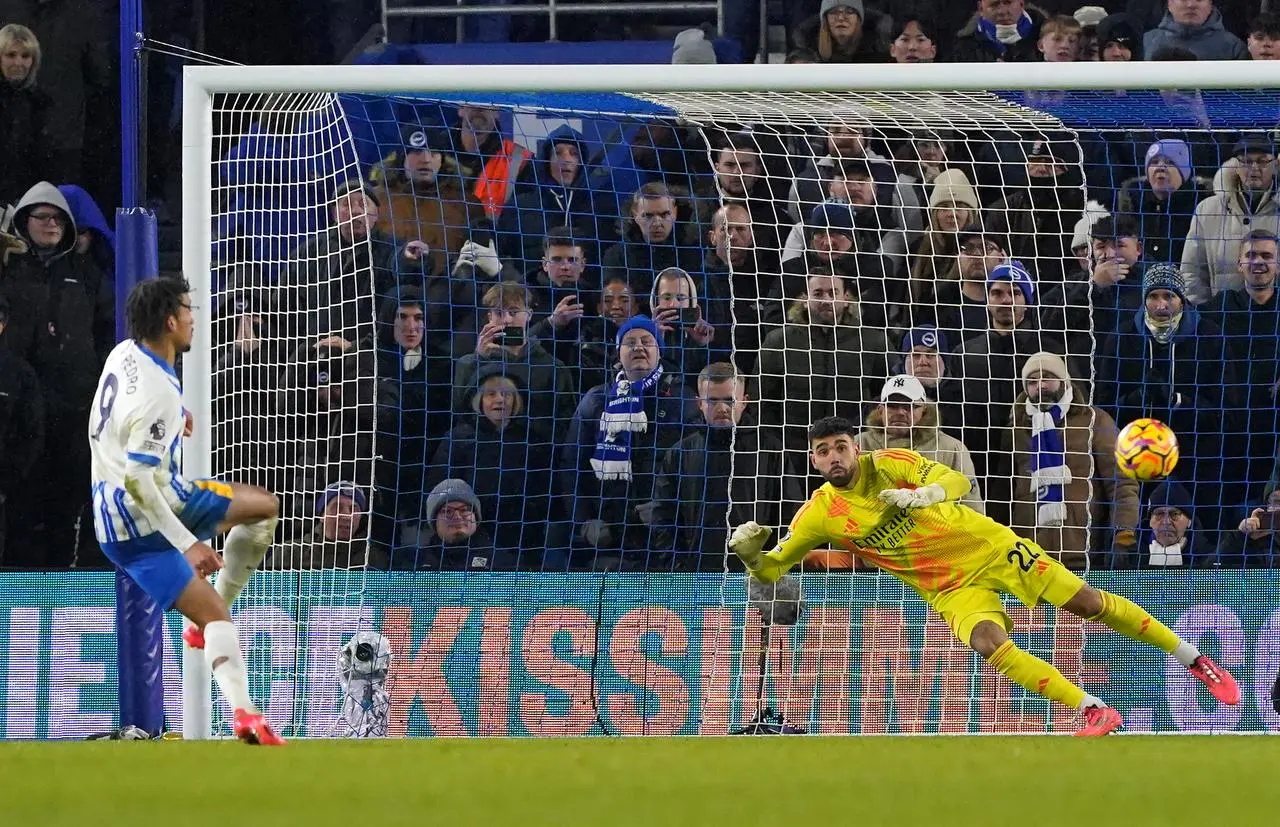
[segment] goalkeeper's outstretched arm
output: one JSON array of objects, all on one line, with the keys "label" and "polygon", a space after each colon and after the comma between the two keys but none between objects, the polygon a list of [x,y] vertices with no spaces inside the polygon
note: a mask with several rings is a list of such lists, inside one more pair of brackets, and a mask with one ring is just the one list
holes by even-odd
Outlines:
[{"label": "goalkeeper's outstretched arm", "polygon": [[[729,541],[729,547],[743,562],[755,580],[765,583],[775,583],[811,551],[829,540],[824,533],[820,533],[807,524],[806,516],[814,512],[807,503],[796,516],[788,532],[774,549],[766,553],[763,549],[771,530],[754,522],[745,523],[735,529]],[[820,518],[816,520],[820,527]]]}]

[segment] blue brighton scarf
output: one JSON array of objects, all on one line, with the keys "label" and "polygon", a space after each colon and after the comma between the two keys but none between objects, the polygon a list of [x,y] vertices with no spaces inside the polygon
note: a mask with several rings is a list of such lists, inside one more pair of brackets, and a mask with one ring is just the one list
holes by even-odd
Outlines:
[{"label": "blue brighton scarf", "polygon": [[1036,525],[1044,527],[1061,527],[1066,521],[1066,508],[1064,500],[1064,487],[1073,480],[1066,462],[1062,425],[1072,400],[1072,391],[1069,385],[1064,388],[1061,399],[1049,410],[1043,411],[1029,401],[1025,403],[1031,424],[1030,451],[1031,473],[1031,487],[1035,491],[1038,505]]},{"label": "blue brighton scarf", "polygon": [[977,23],[977,29],[979,33],[997,47],[1002,56],[1006,50],[1008,46],[1030,36],[1034,28],[1034,21],[1028,13],[1024,11],[1015,26],[998,26],[979,15]]},{"label": "blue brighton scarf", "polygon": [[632,480],[631,460],[632,434],[646,432],[649,424],[645,408],[645,398],[657,385],[663,374],[663,369],[660,363],[649,375],[635,382],[626,379],[621,371],[608,389],[605,409],[601,416],[596,447],[591,463],[595,476],[601,480]]}]

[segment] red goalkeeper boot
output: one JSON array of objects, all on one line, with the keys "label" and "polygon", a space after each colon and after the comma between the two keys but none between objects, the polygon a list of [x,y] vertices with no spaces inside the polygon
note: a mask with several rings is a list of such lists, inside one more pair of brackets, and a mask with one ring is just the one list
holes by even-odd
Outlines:
[{"label": "red goalkeeper boot", "polygon": [[202,650],[205,646],[205,642],[203,632],[198,628],[194,626],[187,626],[182,633],[182,639],[189,648]]},{"label": "red goalkeeper boot", "polygon": [[262,714],[241,709],[237,709],[234,714],[233,727],[233,735],[247,744],[272,746],[286,744],[285,740],[274,732],[270,725]]},{"label": "red goalkeeper boot", "polygon": [[1241,693],[1237,682],[1229,672],[1219,666],[1207,656],[1200,655],[1189,669],[1192,675],[1206,685],[1212,695],[1221,702],[1228,705],[1237,705],[1241,699]]},{"label": "red goalkeeper boot", "polygon": [[1084,710],[1086,724],[1074,735],[1084,737],[1093,737],[1106,735],[1123,726],[1123,720],[1120,714],[1115,709],[1108,707],[1091,706]]}]

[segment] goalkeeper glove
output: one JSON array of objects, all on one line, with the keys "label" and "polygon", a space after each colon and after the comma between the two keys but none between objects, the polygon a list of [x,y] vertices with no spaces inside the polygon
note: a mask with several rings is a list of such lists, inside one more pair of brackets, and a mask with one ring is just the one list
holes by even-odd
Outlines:
[{"label": "goalkeeper glove", "polygon": [[946,493],[942,486],[935,483],[914,489],[900,488],[883,489],[878,496],[884,502],[904,509],[925,507],[946,501]]},{"label": "goalkeeper glove", "polygon": [[753,571],[760,567],[763,557],[763,547],[771,531],[753,521],[749,521],[735,528],[728,542],[729,547],[743,562],[748,569]]}]

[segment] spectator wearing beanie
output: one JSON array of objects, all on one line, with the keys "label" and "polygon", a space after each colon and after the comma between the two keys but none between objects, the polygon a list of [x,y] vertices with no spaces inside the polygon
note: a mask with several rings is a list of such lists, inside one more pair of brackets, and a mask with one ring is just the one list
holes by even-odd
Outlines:
[{"label": "spectator wearing beanie", "polygon": [[1067,282],[1080,281],[1087,277],[1090,267],[1090,252],[1091,230],[1096,222],[1111,215],[1098,201],[1091,200],[1086,203],[1083,216],[1073,227],[1071,246],[1072,255],[1079,266],[1079,271],[1068,272]]},{"label": "spectator wearing beanie", "polygon": [[964,396],[962,379],[955,376],[950,364],[951,355],[950,344],[944,332],[930,325],[921,325],[905,332],[900,346],[901,358],[893,368],[894,372],[917,378],[924,387],[928,397],[937,406],[941,430],[958,439],[962,437],[964,420]]},{"label": "spectator wearing beanie", "polygon": [[1139,24],[1129,15],[1124,12],[1105,16],[1097,25],[1097,42],[1099,50],[1099,59],[1104,62],[1118,62],[1139,61],[1143,60],[1143,31]]},{"label": "spectator wearing beanie", "polygon": [[1191,147],[1184,140],[1165,138],[1150,144],[1144,152],[1144,174],[1124,184],[1117,200],[1116,213],[1132,218],[1136,223],[1149,260],[1157,262],[1181,262],[1196,206],[1207,196],[1193,175]]},{"label": "spectator wearing beanie", "polygon": [[1135,554],[1131,557],[1116,555],[1114,567],[1171,568],[1209,567],[1216,564],[1216,548],[1213,540],[1214,528],[1204,521],[1204,509],[1196,505],[1195,499],[1181,483],[1171,479],[1159,484],[1151,493],[1146,504],[1147,525]]},{"label": "spectator wearing beanie", "polygon": [[976,190],[962,170],[948,169],[938,174],[930,190],[928,232],[922,235],[911,252],[909,263],[912,281],[911,294],[912,301],[919,301],[924,295],[934,295],[934,281],[950,281],[959,279],[958,248],[958,233],[980,217],[981,205]]},{"label": "spectator wearing beanie", "polygon": [[822,0],[818,16],[800,23],[792,34],[798,48],[813,49],[821,63],[882,63],[887,50],[881,46],[879,29],[886,22],[878,11],[865,9],[864,0]]},{"label": "spectator wearing beanie", "polygon": [[1118,426],[1106,412],[1089,405],[1085,390],[1073,382],[1064,359],[1057,354],[1041,351],[1029,356],[1020,373],[1022,387],[1013,405],[1012,428],[1002,435],[1013,452],[1014,480],[1013,530],[1033,540],[1070,567],[1083,569],[1088,553],[1096,555],[1115,546],[1128,555],[1136,543],[1138,516],[1138,484],[1119,473],[1114,454]]},{"label": "spectator wearing beanie", "polygon": [[1158,50],[1169,48],[1185,49],[1193,54],[1200,60],[1235,60],[1248,58],[1248,51],[1243,41],[1224,27],[1221,12],[1210,3],[1201,4],[1171,3],[1158,26],[1144,35],[1143,49],[1149,60],[1153,59]]},{"label": "spectator wearing beanie", "polygon": [[1223,422],[1227,410],[1235,406],[1223,397],[1235,384],[1236,367],[1224,358],[1221,330],[1187,301],[1183,278],[1174,265],[1149,264],[1143,278],[1143,306],[1129,318],[1122,318],[1116,333],[1107,337],[1099,349],[1096,362],[1098,378],[1097,403],[1122,424],[1146,416],[1166,422],[1178,434],[1182,458],[1174,474],[1191,487],[1197,502],[1216,509],[1220,498],[1222,434],[1231,426]]},{"label": "spectator wearing beanie", "polygon": [[514,566],[513,554],[494,552],[492,537],[482,523],[483,515],[479,500],[467,482],[457,479],[445,479],[435,486],[427,496],[421,525],[408,527],[391,556],[391,568],[399,570],[464,571],[511,570]]},{"label": "spectator wearing beanie", "polygon": [[1072,16],[1081,26],[1079,45],[1079,61],[1098,61],[1100,57],[1099,53],[1100,45],[1097,38],[1097,26],[1107,15],[1107,10],[1099,6],[1082,6],[1076,10]]},{"label": "spectator wearing beanie", "polygon": [[1062,353],[1064,348],[1060,338],[1043,330],[1038,310],[1037,283],[1021,261],[1011,260],[996,266],[986,277],[988,328],[984,334],[965,340],[959,349],[967,404],[963,440],[972,452],[987,495],[988,515],[1002,522],[1008,521],[1010,459],[1007,452],[998,452],[998,431],[1009,422],[1010,407],[1018,392],[1018,377],[1027,357],[1049,346]]},{"label": "spectator wearing beanie", "polygon": [[315,502],[315,525],[296,540],[273,549],[268,562],[264,567],[279,570],[338,568],[348,569],[364,566],[385,570],[388,561],[384,547],[373,546],[368,542],[369,504],[366,494],[351,481],[338,481],[327,486]]},{"label": "spectator wearing beanie", "polygon": [[684,427],[697,413],[694,390],[662,365],[662,333],[650,317],[637,314],[619,327],[617,341],[621,370],[608,383],[594,388],[583,397],[573,416],[566,443],[560,454],[557,484],[569,500],[573,525],[566,536],[558,536],[558,525],[549,530],[548,546],[553,549],[575,547],[575,566],[588,569],[644,570],[657,560],[649,560],[651,509],[640,507],[653,502],[655,477],[661,453],[684,437]]},{"label": "spectator wearing beanie", "polygon": [[463,186],[450,133],[411,122],[400,126],[401,146],[370,170],[367,176],[381,206],[375,225],[379,231],[401,244],[420,239],[429,248],[420,265],[427,276],[446,275],[449,263],[461,250],[468,239],[468,229],[485,220],[484,207]]}]

